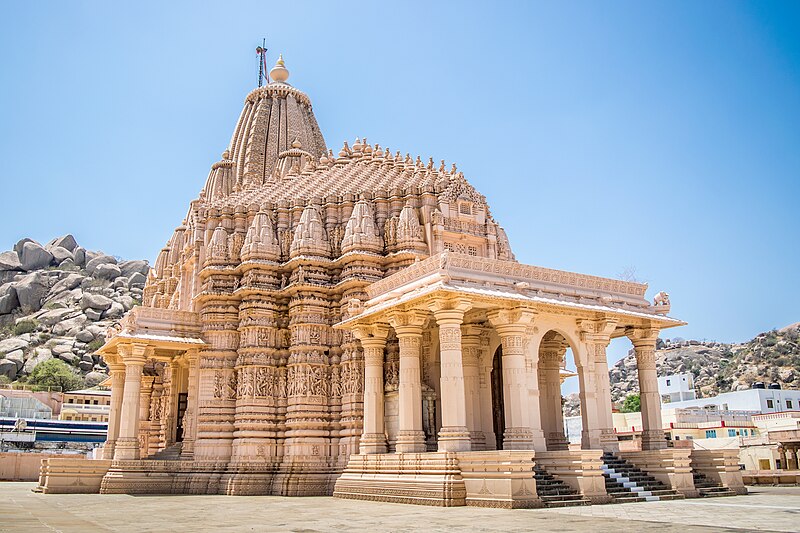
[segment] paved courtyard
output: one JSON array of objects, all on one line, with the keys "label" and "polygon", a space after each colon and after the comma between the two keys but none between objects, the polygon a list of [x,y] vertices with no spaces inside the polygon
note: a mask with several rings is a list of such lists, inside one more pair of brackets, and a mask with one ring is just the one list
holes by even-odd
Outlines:
[{"label": "paved courtyard", "polygon": [[0,483],[0,532],[78,532],[109,531],[129,532],[192,531],[271,531],[312,532],[357,530],[366,532],[385,531],[543,531],[634,531],[687,532],[702,531],[800,531],[800,487],[754,487],[750,495],[724,498],[593,506],[577,508],[529,510],[503,510],[468,508],[441,508],[341,500],[327,497],[290,498],[276,497],[79,495],[46,495],[31,493],[34,483]]}]

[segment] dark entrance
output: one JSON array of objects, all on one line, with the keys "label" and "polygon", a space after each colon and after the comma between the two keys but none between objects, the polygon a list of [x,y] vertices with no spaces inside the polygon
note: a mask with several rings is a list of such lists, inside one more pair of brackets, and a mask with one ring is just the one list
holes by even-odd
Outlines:
[{"label": "dark entrance", "polygon": [[503,392],[502,355],[502,347],[498,347],[494,355],[493,361],[492,380],[492,403],[494,431],[496,438],[496,450],[503,450],[503,438],[505,427],[504,413]]},{"label": "dark entrance", "polygon": [[183,438],[183,419],[187,408],[188,402],[188,393],[179,393],[178,396],[177,414],[176,435],[176,442],[182,442]]}]

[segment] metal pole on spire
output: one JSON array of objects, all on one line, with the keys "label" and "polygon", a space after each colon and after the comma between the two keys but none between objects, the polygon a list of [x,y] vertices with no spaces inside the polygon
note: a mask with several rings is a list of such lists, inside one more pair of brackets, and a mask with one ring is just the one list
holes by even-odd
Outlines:
[{"label": "metal pole on spire", "polygon": [[267,78],[267,83],[269,83],[269,77],[266,70],[266,57],[267,49],[265,43],[265,38],[262,41],[262,46],[256,47],[256,52],[259,57],[259,68],[258,87],[262,87],[265,74]]}]

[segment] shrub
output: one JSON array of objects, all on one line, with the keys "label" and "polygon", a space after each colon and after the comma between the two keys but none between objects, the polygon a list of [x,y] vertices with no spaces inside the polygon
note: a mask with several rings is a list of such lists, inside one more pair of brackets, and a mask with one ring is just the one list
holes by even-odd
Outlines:
[{"label": "shrub", "polygon": [[102,339],[98,338],[93,340],[87,344],[87,352],[93,352],[97,350],[104,345],[105,341]]},{"label": "shrub", "polygon": [[33,370],[29,376],[27,382],[33,385],[38,385],[44,387],[60,387],[62,391],[67,391],[79,389],[84,386],[83,378],[72,369],[65,363],[58,359],[51,359],[38,364]]},{"label": "shrub", "polygon": [[620,411],[624,413],[641,412],[641,403],[639,394],[631,394],[626,397],[620,410]]},{"label": "shrub", "polygon": [[14,325],[13,331],[14,335],[20,335],[33,332],[38,327],[38,323],[34,320],[22,320]]}]

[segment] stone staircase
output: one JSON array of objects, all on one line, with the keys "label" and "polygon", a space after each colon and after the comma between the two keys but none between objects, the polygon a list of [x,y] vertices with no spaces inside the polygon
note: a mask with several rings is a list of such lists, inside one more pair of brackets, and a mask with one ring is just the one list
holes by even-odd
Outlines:
[{"label": "stone staircase", "polygon": [[700,497],[712,497],[735,496],[735,492],[721,484],[710,481],[704,474],[693,471],[693,479],[695,488],[698,490]]},{"label": "stone staircase", "polygon": [[546,507],[565,507],[589,505],[590,501],[562,481],[556,478],[539,465],[534,465],[534,477],[536,484],[537,494]]},{"label": "stone staircase", "polygon": [[656,479],[632,465],[627,461],[609,452],[605,452],[602,457],[603,463],[602,468],[607,492],[612,498],[612,503],[618,503],[683,499],[684,495],[672,490]]},{"label": "stone staircase", "polygon": [[181,459],[182,443],[178,442],[167,447],[160,451],[155,453],[147,458],[148,460],[169,461],[176,461]]}]

